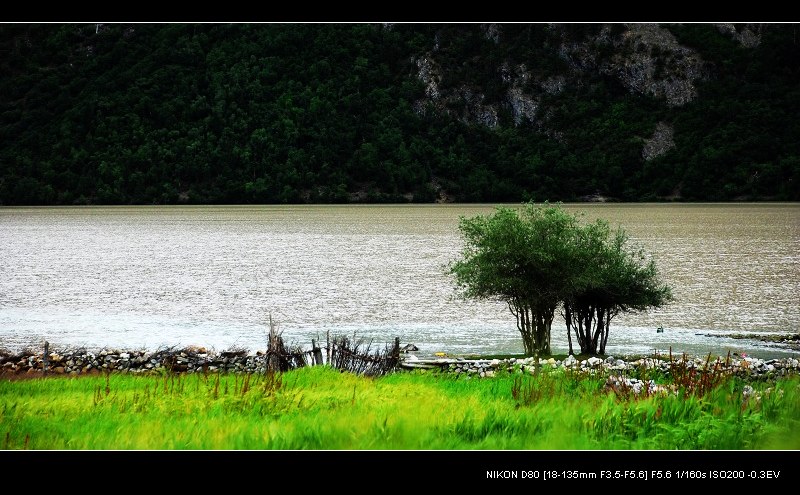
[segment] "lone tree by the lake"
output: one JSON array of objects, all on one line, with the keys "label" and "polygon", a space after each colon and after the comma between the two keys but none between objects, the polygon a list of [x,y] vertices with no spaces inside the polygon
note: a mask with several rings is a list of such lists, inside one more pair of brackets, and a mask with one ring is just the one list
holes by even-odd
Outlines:
[{"label": "lone tree by the lake", "polygon": [[498,207],[494,214],[461,219],[459,228],[465,240],[461,259],[450,264],[450,271],[466,297],[505,301],[514,316],[523,342],[525,355],[537,356],[551,354],[550,339],[552,322],[559,303],[567,297],[573,277],[571,267],[578,223],[576,216],[569,214],[559,207],[547,205],[538,208],[529,203],[519,211],[505,207]]},{"label": "lone tree by the lake", "polygon": [[573,331],[583,353],[593,354],[604,353],[611,321],[620,312],[645,310],[665,304],[671,297],[670,288],[661,282],[655,262],[647,259],[642,249],[629,249],[627,235],[621,228],[613,232],[603,219],[587,225],[581,225],[576,214],[570,214],[558,205],[536,205],[529,203],[518,209],[498,207],[493,214],[461,219],[459,227],[465,242],[460,259],[451,263],[448,269],[465,297],[506,302],[516,321],[526,355],[537,357],[551,354],[550,342],[552,323],[557,308],[561,305],[566,323],[571,355]]},{"label": "lone tree by the lake", "polygon": [[583,354],[604,354],[612,319],[620,313],[640,311],[663,306],[672,299],[671,289],[661,279],[654,260],[646,256],[643,248],[629,246],[629,235],[621,228],[612,231],[606,221],[599,219],[594,223],[581,227],[577,233],[574,272],[577,276],[573,281],[573,286],[562,302],[563,308],[562,314],[566,323],[570,354],[573,354],[572,337],[573,331]]}]

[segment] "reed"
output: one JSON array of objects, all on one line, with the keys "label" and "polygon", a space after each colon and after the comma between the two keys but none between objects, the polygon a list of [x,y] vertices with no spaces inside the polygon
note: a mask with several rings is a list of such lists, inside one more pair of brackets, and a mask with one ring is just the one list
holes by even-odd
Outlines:
[{"label": "reed", "polygon": [[117,374],[8,381],[0,379],[0,433],[4,449],[196,449],[321,449],[332,450],[391,449],[796,449],[800,448],[800,378],[792,377],[770,382],[746,382],[733,376],[719,381],[696,374],[690,384],[685,377],[672,382],[669,394],[625,395],[605,384],[604,378],[556,369],[534,375],[507,372],[488,379],[469,379],[451,374],[418,371],[394,373],[378,377],[359,376],[319,365],[281,373],[245,375],[215,373],[167,374],[160,376]]}]

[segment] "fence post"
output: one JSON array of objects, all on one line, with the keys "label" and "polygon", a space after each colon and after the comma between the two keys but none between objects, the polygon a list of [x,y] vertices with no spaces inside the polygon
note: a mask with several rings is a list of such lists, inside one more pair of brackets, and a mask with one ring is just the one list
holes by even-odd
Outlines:
[{"label": "fence post", "polygon": [[316,343],[315,339],[312,339],[312,347],[314,364],[319,365],[323,364],[322,359],[323,359],[321,350],[316,344]]},{"label": "fence post", "polygon": [[269,328],[268,347],[266,365],[266,370],[269,372],[280,372],[280,353],[282,349],[281,340],[273,322],[271,312],[269,315]]},{"label": "fence post", "polygon": [[49,355],[49,342],[45,340],[44,345],[43,366],[43,376],[47,376],[47,371]]}]

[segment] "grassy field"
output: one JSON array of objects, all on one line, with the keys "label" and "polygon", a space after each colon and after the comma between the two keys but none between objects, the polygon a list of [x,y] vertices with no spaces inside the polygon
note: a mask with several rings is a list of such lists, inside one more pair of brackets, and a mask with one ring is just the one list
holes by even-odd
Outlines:
[{"label": "grassy field", "polygon": [[0,377],[0,449],[20,449],[165,449],[397,450],[532,449],[660,449],[800,449],[800,377],[748,384],[732,377],[710,387],[644,397],[604,388],[604,379],[562,371],[527,375],[504,373],[490,379],[474,379],[430,372],[401,372],[378,378],[357,376],[324,367],[312,367],[272,376],[209,375],[139,376],[119,374],[8,381]]}]

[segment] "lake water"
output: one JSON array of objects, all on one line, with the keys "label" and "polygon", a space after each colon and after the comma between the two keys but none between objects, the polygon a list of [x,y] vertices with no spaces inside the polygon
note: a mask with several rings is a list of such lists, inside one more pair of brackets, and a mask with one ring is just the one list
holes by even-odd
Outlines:
[{"label": "lake water", "polygon": [[[312,338],[325,339],[325,333],[362,336],[381,346],[396,336],[404,343],[415,343],[423,353],[518,353],[523,349],[512,316],[503,303],[458,300],[444,266],[458,256],[462,243],[458,229],[459,217],[492,212],[494,205],[327,205],[323,206],[263,206],[0,208],[0,346],[14,350],[48,341],[57,346],[140,348],[195,344],[222,350],[232,347],[264,349],[270,313],[288,341],[308,347]],[[612,325],[606,352],[617,355],[668,350],[695,354],[741,352],[763,357],[796,356],[800,353],[761,343],[724,337],[733,333],[784,334],[800,332],[800,204],[581,204],[564,206],[585,213],[587,219],[602,217],[623,228],[654,257],[667,282],[673,286],[676,300],[667,307],[641,314],[617,316]],[[552,343],[555,353],[567,350],[563,320],[555,318]]]}]

